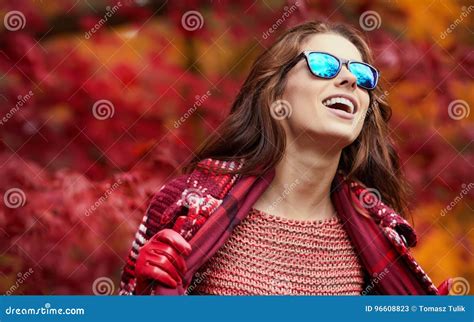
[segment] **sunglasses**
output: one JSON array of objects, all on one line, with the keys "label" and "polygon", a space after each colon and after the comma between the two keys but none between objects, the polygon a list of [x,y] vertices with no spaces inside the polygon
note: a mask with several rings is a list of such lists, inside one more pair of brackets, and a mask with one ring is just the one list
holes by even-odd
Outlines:
[{"label": "sunglasses", "polygon": [[377,85],[379,77],[379,71],[374,67],[363,62],[348,60],[340,58],[328,53],[313,51],[304,51],[297,57],[291,67],[292,67],[303,57],[306,59],[307,65],[313,75],[326,79],[331,79],[336,77],[344,64],[351,73],[355,76],[359,87],[369,90],[373,90]]}]

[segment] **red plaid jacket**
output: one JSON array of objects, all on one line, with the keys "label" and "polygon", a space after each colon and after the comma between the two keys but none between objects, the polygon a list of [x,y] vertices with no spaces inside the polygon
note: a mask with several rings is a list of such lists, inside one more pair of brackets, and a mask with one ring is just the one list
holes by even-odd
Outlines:
[{"label": "red plaid jacket", "polygon": [[[261,176],[217,175],[211,170],[218,168],[233,169],[242,165],[238,163],[207,159],[200,162],[198,167],[189,175],[183,175],[165,184],[153,198],[136,234],[122,274],[119,295],[134,295],[135,283],[135,262],[141,247],[157,232],[166,228],[172,228],[180,233],[198,252],[193,252],[186,260],[188,270],[182,281],[185,286],[191,283],[194,273],[221,247],[231,234],[234,228],[248,213],[253,204],[269,185],[274,176],[274,169]],[[409,248],[414,247],[417,242],[417,236],[408,222],[380,200],[371,198],[374,194],[360,183],[350,181],[339,172],[334,179],[332,186],[331,199],[365,270],[367,278],[362,294],[417,295],[445,295],[449,293],[450,280],[445,280],[438,290],[409,252]],[[152,294],[173,295],[186,295],[186,289],[182,286],[173,289],[158,285]],[[366,215],[356,209],[366,209]]]}]

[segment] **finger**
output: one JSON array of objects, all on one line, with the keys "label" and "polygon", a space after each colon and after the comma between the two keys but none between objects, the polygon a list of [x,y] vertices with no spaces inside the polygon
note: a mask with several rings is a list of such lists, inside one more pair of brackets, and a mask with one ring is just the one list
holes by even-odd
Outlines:
[{"label": "finger", "polygon": [[147,261],[146,261],[148,265],[155,266],[160,268],[167,272],[175,281],[182,282],[182,280],[174,265],[170,262],[168,258],[164,256],[156,256],[158,257],[148,258]]},{"label": "finger", "polygon": [[155,235],[155,240],[159,240],[169,244],[171,245],[181,253],[185,254],[187,256],[191,253],[192,249],[190,244],[177,232],[173,230],[169,229],[166,229],[159,232]]},{"label": "finger", "polygon": [[154,256],[159,255],[163,255],[167,257],[170,261],[175,266],[177,270],[183,273],[187,271],[187,267],[185,262],[182,256],[179,254],[177,252],[172,246],[159,242],[159,243],[151,245],[157,247],[152,247],[149,249],[153,257]]},{"label": "finger", "polygon": [[155,266],[149,265],[144,269],[143,273],[146,277],[150,278],[170,287],[175,288],[178,284],[169,274],[160,268]]}]

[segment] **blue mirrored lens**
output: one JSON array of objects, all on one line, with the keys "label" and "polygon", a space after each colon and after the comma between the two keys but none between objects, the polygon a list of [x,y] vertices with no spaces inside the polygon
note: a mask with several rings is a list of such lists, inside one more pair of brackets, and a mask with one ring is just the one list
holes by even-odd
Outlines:
[{"label": "blue mirrored lens", "polygon": [[316,76],[324,78],[332,78],[336,76],[339,70],[340,65],[338,60],[334,57],[330,55],[322,53],[310,53],[308,57],[308,63],[311,70]]},{"label": "blue mirrored lens", "polygon": [[353,73],[356,77],[358,86],[368,89],[372,89],[376,87],[377,83],[377,71],[373,68],[365,64],[354,62],[349,63],[349,69],[351,73]]}]

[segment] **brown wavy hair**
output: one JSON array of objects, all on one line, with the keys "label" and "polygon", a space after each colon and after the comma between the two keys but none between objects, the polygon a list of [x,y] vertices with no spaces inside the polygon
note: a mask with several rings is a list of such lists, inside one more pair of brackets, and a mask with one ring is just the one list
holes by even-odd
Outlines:
[{"label": "brown wavy hair", "polygon": [[[183,172],[188,173],[194,169],[199,161],[206,158],[212,158],[222,160],[245,160],[243,167],[237,171],[231,172],[246,175],[259,175],[275,167],[282,158],[285,150],[286,142],[285,132],[278,120],[271,116],[270,105],[282,96],[286,83],[286,74],[295,63],[295,59],[301,52],[301,46],[309,36],[320,33],[333,33],[343,36],[354,44],[360,52],[364,61],[373,65],[373,60],[370,48],[361,33],[352,27],[344,24],[333,25],[328,23],[313,21],[301,24],[287,31],[268,49],[259,55],[255,61],[232,106],[230,113],[216,130],[204,143],[193,158],[183,168]],[[338,167],[350,180],[357,180],[367,186],[378,190],[384,202],[404,216],[407,212],[407,204],[408,186],[400,167],[399,157],[389,136],[388,122],[391,116],[391,107],[385,102],[382,90],[379,85],[370,93],[370,105],[360,134],[354,142],[343,149]]]}]

